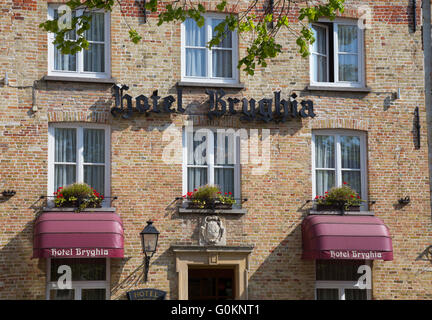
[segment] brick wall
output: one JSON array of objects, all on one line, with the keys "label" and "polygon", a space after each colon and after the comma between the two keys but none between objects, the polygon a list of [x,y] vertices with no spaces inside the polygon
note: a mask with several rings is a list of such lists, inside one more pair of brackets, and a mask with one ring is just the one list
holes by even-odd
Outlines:
[{"label": "brick wall", "polygon": [[[284,124],[245,123],[234,120],[223,120],[209,125],[251,129],[271,129],[271,170],[265,175],[253,175],[251,163],[241,167],[241,196],[249,199],[244,206],[249,212],[240,218],[223,217],[227,230],[227,245],[255,244],[250,258],[249,281],[249,299],[314,299],[315,262],[301,260],[301,236],[300,225],[305,213],[302,206],[312,195],[311,170],[311,130],[322,128],[340,128],[366,131],[368,151],[368,183],[369,199],[377,200],[372,210],[388,226],[393,237],[394,260],[389,262],[376,261],[373,265],[373,298],[378,299],[430,299],[432,284],[431,262],[415,260],[432,242],[423,75],[423,57],[419,19],[416,33],[411,32],[411,16],[405,1],[347,1],[345,17],[359,17],[358,6],[367,4],[372,10],[371,28],[365,31],[366,82],[371,93],[309,91],[304,89],[309,83],[309,60],[300,58],[293,37],[285,30],[278,36],[284,47],[283,53],[264,70],[258,69],[253,77],[240,73],[240,81],[245,84],[245,90],[225,89],[229,96],[252,98],[272,97],[272,91],[281,90],[284,99],[292,92],[314,101],[316,118],[290,121]],[[136,115],[130,120],[112,117],[109,111],[112,104],[109,84],[43,81],[43,76],[47,74],[47,36],[37,25],[47,17],[47,3],[43,1],[20,1],[0,0],[0,80],[8,73],[10,86],[0,85],[0,190],[13,189],[18,192],[13,198],[0,200],[0,299],[45,299],[46,264],[44,259],[31,259],[32,251],[33,220],[42,207],[39,196],[47,193],[47,140],[48,122],[74,121],[108,123],[111,127],[111,194],[120,197],[114,204],[123,221],[125,230],[125,259],[111,259],[112,299],[125,299],[125,291],[144,286],[120,286],[143,262],[139,233],[150,217],[161,233],[157,254],[153,257],[148,282],[145,286],[168,291],[168,298],[174,299],[178,296],[174,254],[169,250],[170,244],[196,244],[198,217],[191,215],[181,216],[167,208],[176,196],[182,196],[182,164],[170,165],[162,163],[161,156],[169,142],[161,139],[170,124],[181,130],[186,119],[185,115],[154,115],[147,117]],[[147,24],[142,23],[142,16],[130,0],[123,18],[118,7],[111,14],[111,73],[119,82],[130,85],[129,94],[134,97],[140,94],[149,96],[157,88],[161,96],[175,93],[175,83],[180,80],[180,25],[170,24],[157,28],[155,15],[149,15]],[[422,148],[415,150],[413,140],[413,111],[417,105],[420,109]],[[184,89],[184,105],[206,102],[204,88]],[[144,38],[138,46],[130,42],[124,17]],[[412,203],[402,209],[396,206],[398,199],[409,194]],[[240,56],[244,56],[247,38],[240,43]],[[391,99],[399,87],[401,91],[401,99]],[[216,1],[207,1],[204,6],[213,9]],[[233,1],[228,8],[240,11],[246,2],[241,1],[239,8],[232,8]]]}]

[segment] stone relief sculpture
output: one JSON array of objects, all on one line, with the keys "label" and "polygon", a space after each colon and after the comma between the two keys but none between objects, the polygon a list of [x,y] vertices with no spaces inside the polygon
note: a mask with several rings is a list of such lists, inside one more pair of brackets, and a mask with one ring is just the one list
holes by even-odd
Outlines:
[{"label": "stone relief sculpture", "polygon": [[221,220],[218,216],[206,216],[200,228],[199,245],[226,245],[226,236],[225,229]]}]

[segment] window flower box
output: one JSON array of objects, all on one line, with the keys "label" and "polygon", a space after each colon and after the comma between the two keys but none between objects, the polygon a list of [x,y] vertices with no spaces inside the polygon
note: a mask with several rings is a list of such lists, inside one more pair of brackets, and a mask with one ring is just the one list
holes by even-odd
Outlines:
[{"label": "window flower box", "polygon": [[315,209],[318,211],[360,211],[361,202],[365,201],[361,199],[360,195],[353,190],[345,181],[343,187],[335,187],[326,192],[324,196],[315,196]]},{"label": "window flower box", "polygon": [[100,194],[94,189],[84,183],[75,183],[65,187],[59,187],[57,191],[53,193],[55,197],[54,201],[55,207],[60,208],[77,208],[77,212],[81,211],[87,208],[101,208],[104,196]]},{"label": "window flower box", "polygon": [[231,192],[226,192],[224,195],[217,186],[206,185],[200,187],[192,192],[189,192],[185,195],[183,197],[187,202],[186,208],[191,209],[210,209],[227,210],[231,209],[235,201],[233,197]]}]

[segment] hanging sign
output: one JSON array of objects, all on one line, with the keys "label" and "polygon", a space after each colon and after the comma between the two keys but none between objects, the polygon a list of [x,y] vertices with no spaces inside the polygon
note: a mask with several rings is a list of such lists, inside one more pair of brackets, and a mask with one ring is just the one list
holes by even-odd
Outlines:
[{"label": "hanging sign", "polygon": [[127,292],[128,301],[129,300],[165,300],[166,292],[161,290],[155,289],[140,289],[136,290]]},{"label": "hanging sign", "polygon": [[[225,98],[225,92],[221,89],[217,90],[206,90],[205,92],[209,98],[209,110],[207,115],[210,120],[227,115],[241,114],[240,119],[246,121],[252,121],[256,120],[263,121],[267,123],[272,121],[279,122],[285,122],[289,119],[315,117],[313,102],[310,100],[302,100],[299,104],[296,100],[297,96],[294,92],[288,100],[281,99],[280,92],[274,92],[274,98],[264,98],[258,101],[244,98],[240,100],[236,98],[229,97]],[[158,90],[154,91],[150,98],[141,94],[135,98],[135,109],[133,106],[133,100],[132,96],[123,93],[130,88],[124,84],[123,86],[113,85],[113,96],[115,99],[115,106],[110,110],[113,116],[121,115],[125,119],[131,118],[134,112],[141,114],[149,115],[149,113],[185,113],[186,109],[183,108],[182,95],[182,89],[177,87],[177,99],[172,95],[162,98],[158,95]],[[241,105],[241,111],[234,109],[237,104]],[[173,106],[176,101],[176,110]]]}]

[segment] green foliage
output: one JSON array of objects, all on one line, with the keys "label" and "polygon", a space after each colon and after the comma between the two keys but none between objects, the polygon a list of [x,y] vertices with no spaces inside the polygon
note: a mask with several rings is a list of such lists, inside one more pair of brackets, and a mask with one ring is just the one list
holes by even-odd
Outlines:
[{"label": "green foliage", "polygon": [[343,204],[346,209],[352,206],[359,206],[365,200],[362,200],[358,193],[356,193],[345,181],[343,187],[335,187],[326,192],[324,196],[317,196],[315,200],[318,204],[325,205],[338,205]]},{"label": "green foliage", "polygon": [[104,196],[100,194],[94,189],[93,189],[88,185],[84,183],[75,183],[64,187],[60,187],[54,194],[56,197],[54,201],[56,207],[78,207],[77,211],[80,211],[86,208],[95,208],[100,207],[103,200]]},{"label": "green foliage", "polygon": [[[288,16],[292,14],[292,0],[284,0],[279,13],[264,13],[257,17],[251,12],[259,12],[256,7],[257,3],[253,1],[247,10],[236,15],[230,14],[215,28],[216,34],[208,43],[209,49],[221,42],[225,37],[227,30],[252,34],[252,39],[246,50],[247,54],[239,60],[238,68],[242,68],[248,75],[253,75],[257,66],[266,67],[269,60],[278,56],[282,51],[282,45],[277,41],[276,37],[280,29],[286,28],[293,34],[302,57],[306,57],[310,54],[309,47],[315,40],[309,24],[316,21],[322,17],[327,17],[333,20],[336,16],[337,11],[344,12],[344,0],[329,0],[313,1],[307,0],[297,1],[301,6],[297,20],[303,24],[300,31],[290,25]],[[62,13],[56,20],[42,22],[39,26],[46,31],[55,34],[54,43],[63,54],[74,54],[83,49],[89,49],[89,44],[85,37],[85,31],[90,29],[91,15],[85,15],[72,18],[71,29],[60,29],[58,21],[63,15]],[[186,0],[173,1],[158,9],[159,0],[148,0],[145,5],[146,9],[154,13],[160,10],[157,26],[172,22],[182,22],[189,18],[193,19],[200,28],[206,23],[203,15],[206,11],[202,3],[194,4]],[[102,9],[108,11],[112,11],[115,4],[114,0],[71,0],[65,3],[73,10],[84,7],[87,13],[93,9]],[[129,38],[133,43],[138,44],[142,38],[137,31],[128,25],[129,29]],[[221,0],[216,6],[218,11],[222,12],[226,10],[227,0]],[[72,40],[67,37],[72,30],[76,31],[76,39]],[[269,27],[270,22],[274,23],[274,27]],[[121,4],[121,0],[115,2]]]},{"label": "green foliage", "polygon": [[191,203],[200,208],[212,207],[216,203],[226,204],[231,205],[236,202],[231,193],[226,193],[223,195],[218,186],[212,185],[205,185],[196,189],[192,192],[189,192],[182,197],[192,202]]}]

